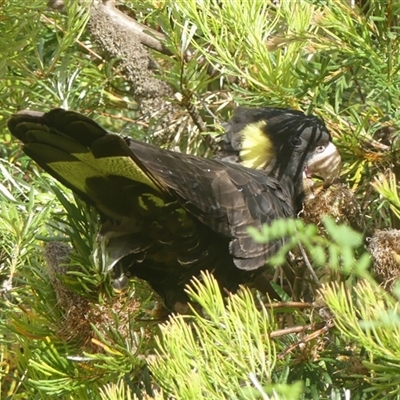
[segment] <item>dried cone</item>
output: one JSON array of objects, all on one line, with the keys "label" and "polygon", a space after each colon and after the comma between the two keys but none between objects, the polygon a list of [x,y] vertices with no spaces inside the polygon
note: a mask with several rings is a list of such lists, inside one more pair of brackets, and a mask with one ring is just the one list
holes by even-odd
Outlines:
[{"label": "dried cone", "polygon": [[392,229],[386,230],[376,230],[368,241],[369,241],[369,248],[373,261],[373,269],[375,272],[383,287],[388,290],[392,290],[395,283],[400,277],[400,230]]},{"label": "dried cone", "polygon": [[306,192],[306,200],[300,215],[306,223],[315,223],[322,232],[323,230],[322,220],[324,216],[331,216],[339,224],[349,224],[354,230],[362,231],[362,225],[360,207],[352,191],[344,184],[339,182],[331,185],[328,189],[320,187],[315,189],[309,186]]}]

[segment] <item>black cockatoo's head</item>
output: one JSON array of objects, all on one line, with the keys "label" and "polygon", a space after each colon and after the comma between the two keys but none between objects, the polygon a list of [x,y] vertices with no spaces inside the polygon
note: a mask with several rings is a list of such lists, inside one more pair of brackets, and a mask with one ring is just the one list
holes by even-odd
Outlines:
[{"label": "black cockatoo's head", "polygon": [[331,136],[322,120],[314,116],[306,116],[302,111],[274,108],[260,108],[256,109],[238,108],[230,121],[226,126],[226,133],[220,143],[221,149],[217,157],[225,161],[236,162],[250,168],[267,170],[271,175],[279,179],[285,176],[289,177],[296,183],[300,182],[304,172],[308,175],[318,176],[328,183],[334,180],[338,176],[341,164],[340,156],[336,148],[331,141]]}]

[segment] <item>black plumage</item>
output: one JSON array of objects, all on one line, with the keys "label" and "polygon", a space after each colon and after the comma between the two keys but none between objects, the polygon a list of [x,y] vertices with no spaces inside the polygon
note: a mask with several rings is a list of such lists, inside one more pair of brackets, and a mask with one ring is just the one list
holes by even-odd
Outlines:
[{"label": "black plumage", "polygon": [[[224,161],[207,159],[165,150],[128,138],[109,133],[92,120],[75,112],[56,109],[46,113],[23,111],[11,117],[7,125],[12,134],[24,143],[23,150],[45,170],[98,210],[101,215],[100,238],[104,242],[110,256],[110,265],[117,283],[126,277],[134,276],[146,280],[171,309],[179,309],[179,304],[188,301],[183,289],[193,276],[198,276],[201,270],[212,270],[221,287],[234,292],[241,283],[247,282],[262,271],[267,259],[282,246],[283,240],[265,244],[255,243],[248,233],[248,226],[259,228],[278,218],[294,218],[301,207],[302,189],[302,175],[317,157],[323,158],[326,148],[332,149],[331,138],[325,126],[318,118],[287,110],[278,110],[271,114],[270,109],[239,111],[230,123],[232,132],[248,132],[242,129],[253,125],[246,146],[258,146],[257,135],[262,135],[262,141],[259,170]],[[330,177],[337,168],[338,162],[336,158],[326,175]],[[239,114],[241,126],[236,120]]]}]

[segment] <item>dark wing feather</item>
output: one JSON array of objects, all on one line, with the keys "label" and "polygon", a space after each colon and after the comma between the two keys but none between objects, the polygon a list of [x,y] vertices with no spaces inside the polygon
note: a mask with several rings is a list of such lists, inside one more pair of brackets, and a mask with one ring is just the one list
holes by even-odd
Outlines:
[{"label": "dark wing feather", "polygon": [[276,251],[276,244],[256,244],[248,234],[247,229],[251,226],[260,229],[263,223],[268,223],[277,218],[294,217],[293,192],[291,182],[280,182],[268,177],[261,171],[252,170],[239,165],[233,165],[220,162],[167,151],[153,147],[131,140],[129,144],[132,151],[132,156],[137,164],[141,163],[148,173],[156,177],[166,185],[173,194],[178,197],[180,203],[189,213],[214,231],[231,239],[230,249],[236,266],[241,269],[252,270],[263,266],[268,258]]}]

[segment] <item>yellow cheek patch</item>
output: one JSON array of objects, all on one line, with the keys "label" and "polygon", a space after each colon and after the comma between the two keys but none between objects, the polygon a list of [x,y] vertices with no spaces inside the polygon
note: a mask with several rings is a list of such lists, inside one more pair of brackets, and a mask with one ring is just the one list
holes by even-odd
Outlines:
[{"label": "yellow cheek patch", "polygon": [[241,131],[242,139],[242,148],[240,152],[240,156],[242,160],[242,164],[247,167],[256,169],[261,168],[268,164],[275,154],[275,151],[273,143],[265,132],[265,128],[268,123],[264,120],[248,125]]}]

